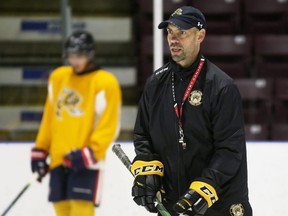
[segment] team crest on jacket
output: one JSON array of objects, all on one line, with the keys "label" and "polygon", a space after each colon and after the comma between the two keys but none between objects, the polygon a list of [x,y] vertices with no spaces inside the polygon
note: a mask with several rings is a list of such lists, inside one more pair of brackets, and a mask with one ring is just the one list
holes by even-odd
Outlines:
[{"label": "team crest on jacket", "polygon": [[202,102],[202,97],[203,93],[202,92],[198,90],[195,90],[191,92],[188,101],[189,99],[189,103],[194,106],[197,106],[201,104]]},{"label": "team crest on jacket", "polygon": [[71,90],[66,87],[65,86],[61,92],[60,92],[58,97],[56,111],[56,115],[58,119],[62,119],[62,113],[65,111],[74,116],[80,116],[84,113],[78,107],[80,104],[82,100],[82,98],[80,94],[76,91],[72,89],[73,90]]},{"label": "team crest on jacket", "polygon": [[244,216],[244,208],[242,204],[241,203],[239,204],[235,204],[231,205],[230,210],[230,215],[233,216]]}]

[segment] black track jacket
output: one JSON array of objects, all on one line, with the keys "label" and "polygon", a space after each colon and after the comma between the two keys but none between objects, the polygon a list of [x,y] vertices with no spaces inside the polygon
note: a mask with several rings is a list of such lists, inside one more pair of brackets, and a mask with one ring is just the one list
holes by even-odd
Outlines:
[{"label": "black track jacket", "polygon": [[217,215],[213,213],[229,212],[231,204],[248,202],[246,148],[241,98],[238,90],[232,79],[220,69],[205,58],[205,63],[192,91],[198,90],[202,92],[201,105],[192,105],[188,100],[184,103],[182,122],[187,146],[184,150],[179,143],[179,126],[178,119],[174,111],[173,104],[171,75],[175,72],[175,89],[178,105],[180,105],[187,86],[200,61],[200,54],[193,65],[185,69],[180,67],[172,60],[154,72],[147,82],[139,104],[138,114],[134,130],[134,143],[136,154],[158,154],[164,166],[164,174],[163,183],[167,198],[166,207],[171,210],[172,215],[177,215],[171,209],[173,205],[189,188],[191,182],[197,179],[211,184],[216,189],[219,199],[207,212],[206,215]]}]

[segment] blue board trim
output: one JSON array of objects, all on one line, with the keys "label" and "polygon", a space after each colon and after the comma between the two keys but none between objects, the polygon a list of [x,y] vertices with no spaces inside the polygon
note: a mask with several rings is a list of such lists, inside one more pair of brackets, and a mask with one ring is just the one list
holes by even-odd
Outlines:
[{"label": "blue board trim", "polygon": [[22,111],[20,114],[20,118],[22,122],[40,122],[42,118],[43,112],[39,111]]},{"label": "blue board trim", "polygon": [[[24,32],[43,32],[56,33],[61,34],[62,31],[61,20],[40,20],[42,21],[36,20],[22,20],[20,26],[21,31]],[[72,27],[73,31],[78,30],[82,30],[86,28],[86,23],[82,21],[80,22],[76,22],[72,23]]]},{"label": "blue board trim", "polygon": [[27,80],[27,79],[32,80],[47,80],[51,71],[52,71],[52,68],[28,68],[24,67],[22,70],[22,79]]}]

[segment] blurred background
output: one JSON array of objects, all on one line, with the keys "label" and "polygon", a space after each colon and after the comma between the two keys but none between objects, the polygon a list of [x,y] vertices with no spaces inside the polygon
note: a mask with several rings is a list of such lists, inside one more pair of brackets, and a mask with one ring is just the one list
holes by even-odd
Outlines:
[{"label": "blurred background", "polygon": [[[41,118],[47,90],[47,78],[51,70],[62,64],[62,47],[64,38],[74,30],[83,29],[91,32],[96,40],[97,63],[114,73],[120,81],[123,93],[123,105],[121,129],[119,140],[131,140],[133,126],[137,110],[137,104],[147,78],[153,70],[153,0],[55,0],[51,1],[45,0],[10,0],[0,2],[0,141],[31,141],[35,139]],[[206,56],[234,79],[240,90],[243,100],[247,140],[288,140],[288,134],[288,23],[288,0],[164,0],[163,5],[163,15],[165,20],[177,8],[184,5],[192,5],[200,9],[205,15],[208,23],[207,36],[202,46],[202,51]],[[166,40],[164,37],[164,63],[169,56]]]},{"label": "blurred background", "polygon": [[[40,121],[47,90],[47,78],[51,70],[62,64],[62,46],[64,38],[74,30],[81,29],[89,31],[94,35],[97,44],[96,49],[98,63],[115,74],[119,80],[123,91],[123,107],[120,140],[131,140],[133,126],[137,110],[137,104],[147,77],[153,72],[153,0],[55,0],[51,1],[45,0],[10,0],[0,2],[0,126],[0,141],[34,141]],[[288,4],[286,0],[165,0],[163,6],[163,15],[165,20],[177,8],[184,5],[192,5],[198,8],[205,14],[208,24],[206,39],[202,46],[202,51],[207,57],[231,76],[239,87],[242,96],[246,126],[246,135],[248,140],[288,140],[288,134],[288,68]],[[164,37],[164,63],[169,56],[166,40]]]},{"label": "blurred background", "polygon": [[[148,0],[0,0],[0,145],[0,168],[1,174],[0,183],[0,211],[4,210],[31,177],[30,166],[30,152],[41,120],[45,98],[47,93],[47,78],[53,69],[63,64],[62,49],[64,39],[74,30],[83,29],[92,33],[96,40],[96,52],[98,64],[115,74],[121,85],[123,97],[121,132],[117,142],[121,141],[130,158],[133,158],[132,132],[137,111],[137,105],[147,78],[153,72],[153,15],[160,15],[153,12],[153,0]],[[163,19],[167,19],[171,13],[181,6],[190,5],[197,7],[205,14],[208,25],[206,38],[202,46],[202,53],[232,77],[239,88],[243,101],[246,136],[248,143],[248,162],[250,198],[256,216],[287,215],[286,204],[287,187],[280,187],[286,184],[288,176],[287,170],[288,134],[288,0],[163,0]],[[146,211],[133,203],[130,192],[133,179],[109,149],[107,159],[107,166],[103,192],[103,204],[96,214],[100,216],[115,215],[147,215]],[[10,215],[20,216],[53,215],[52,205],[47,202],[49,176],[41,186],[37,185],[28,190],[13,208]],[[164,31],[163,36],[163,47],[164,63],[168,60],[169,54]]]}]

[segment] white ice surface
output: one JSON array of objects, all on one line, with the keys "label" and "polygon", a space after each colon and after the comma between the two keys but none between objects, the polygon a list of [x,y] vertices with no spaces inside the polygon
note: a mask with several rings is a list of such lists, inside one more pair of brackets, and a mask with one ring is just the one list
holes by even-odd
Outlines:
[{"label": "white ice surface", "polygon": [[[288,143],[267,143],[260,142],[256,143],[247,143],[248,157],[249,187],[250,199],[254,212],[254,216],[287,216],[286,204],[288,200],[287,196],[288,192],[287,184],[288,176]],[[151,215],[144,209],[136,205],[131,198],[131,187],[133,180],[131,175],[112,152],[110,147],[107,155],[106,166],[101,206],[96,209],[96,216],[113,216],[117,215],[124,216],[140,216]],[[33,144],[29,143],[16,144],[8,143],[10,144],[0,143],[0,215],[31,178],[30,167],[30,150]],[[53,216],[55,215],[51,204],[47,202],[48,190],[48,182],[49,176],[47,176],[42,184],[34,183],[30,187],[23,195],[8,213],[7,216]],[[122,143],[122,147],[131,159],[134,157],[133,145],[126,143]]]}]

